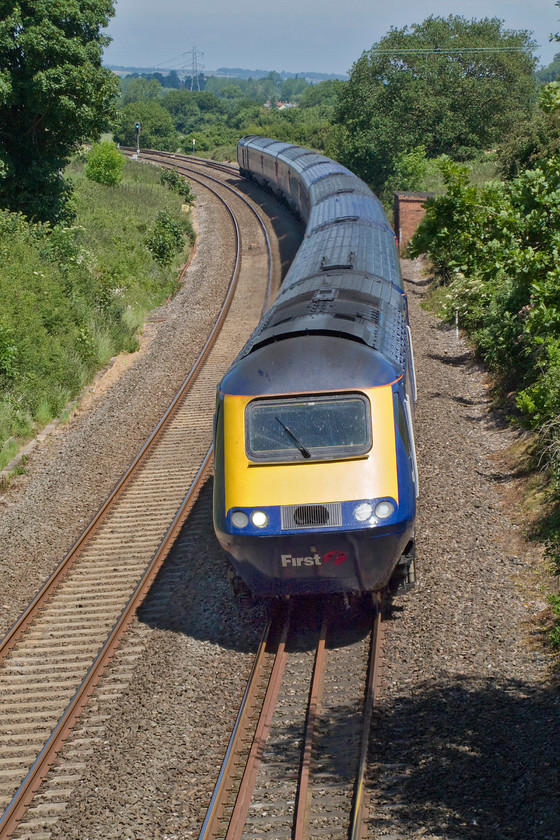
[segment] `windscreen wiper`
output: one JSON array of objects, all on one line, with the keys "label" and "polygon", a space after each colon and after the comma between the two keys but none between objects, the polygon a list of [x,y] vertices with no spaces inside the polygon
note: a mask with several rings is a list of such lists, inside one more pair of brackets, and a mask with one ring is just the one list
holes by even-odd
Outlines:
[{"label": "windscreen wiper", "polygon": [[287,433],[294,443],[304,458],[310,458],[311,454],[310,452],[297,437],[279,417],[275,415],[275,418]]}]

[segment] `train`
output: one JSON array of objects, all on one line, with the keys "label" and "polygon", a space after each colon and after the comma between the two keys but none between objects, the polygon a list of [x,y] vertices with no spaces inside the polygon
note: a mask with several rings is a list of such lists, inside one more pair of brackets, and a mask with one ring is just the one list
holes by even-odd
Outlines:
[{"label": "train", "polygon": [[387,589],[395,580],[411,583],[414,579],[415,533],[418,475],[414,437],[416,386],[411,332],[396,240],[381,203],[364,182],[344,166],[312,150],[258,136],[246,136],[237,143],[240,174],[280,197],[305,224],[305,235],[276,298],[217,387],[214,423],[214,527],[219,542],[227,554],[234,591],[241,596],[271,598],[339,594],[347,598]]}]

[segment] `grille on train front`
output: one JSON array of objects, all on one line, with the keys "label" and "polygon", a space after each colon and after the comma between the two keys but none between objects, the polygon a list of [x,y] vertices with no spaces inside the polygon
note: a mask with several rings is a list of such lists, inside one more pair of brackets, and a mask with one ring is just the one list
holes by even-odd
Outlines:
[{"label": "grille on train front", "polygon": [[340,503],[328,503],[316,505],[304,505],[282,506],[281,511],[281,526],[282,530],[289,530],[302,528],[336,527],[342,525],[342,512]]}]

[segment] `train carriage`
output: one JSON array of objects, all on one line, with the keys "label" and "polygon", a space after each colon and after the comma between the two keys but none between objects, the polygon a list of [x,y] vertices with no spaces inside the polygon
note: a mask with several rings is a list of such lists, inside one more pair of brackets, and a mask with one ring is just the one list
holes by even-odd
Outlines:
[{"label": "train carriage", "polygon": [[394,237],[379,202],[366,185],[337,163],[307,150],[249,136],[238,143],[241,172],[283,196],[307,221],[306,234],[277,298],[218,387],[215,429],[214,525],[219,540],[230,557],[237,582],[255,595],[278,596],[343,592],[359,594],[385,588],[398,566],[406,569],[413,563],[416,501],[418,486],[413,427],[415,385],[410,329]]}]

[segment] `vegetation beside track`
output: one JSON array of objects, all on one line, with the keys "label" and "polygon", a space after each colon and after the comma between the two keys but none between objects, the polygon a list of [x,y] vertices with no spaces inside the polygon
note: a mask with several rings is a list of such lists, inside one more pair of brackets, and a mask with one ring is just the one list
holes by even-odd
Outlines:
[{"label": "vegetation beside track", "polygon": [[13,456],[22,442],[60,413],[63,408],[110,358],[121,351],[133,351],[137,345],[137,332],[147,312],[177,290],[179,265],[183,263],[195,237],[189,215],[180,211],[184,198],[161,182],[160,170],[126,160],[123,180],[116,186],[106,186],[85,178],[83,161],[76,160],[68,167],[65,178],[73,185],[73,222],[69,225],[32,224],[21,215],[0,210],[0,252],[2,256],[0,295],[3,305],[0,314],[0,470]]},{"label": "vegetation beside track", "polygon": [[[513,422],[530,429],[533,435],[529,447],[531,467],[545,475],[541,488],[539,518],[532,535],[545,542],[552,570],[560,576],[560,270],[558,262],[560,240],[560,154],[549,156],[547,145],[544,154],[516,177],[506,182],[493,181],[479,187],[471,185],[466,168],[447,160],[442,165],[447,189],[446,194],[428,200],[426,215],[409,248],[411,255],[427,254],[432,262],[437,279],[432,300],[441,317],[451,323],[456,323],[469,334],[478,355],[495,377],[497,397],[503,401]],[[550,640],[560,650],[560,597],[555,593],[548,596],[555,618]],[[550,101],[550,92],[544,91],[544,102]]]}]

